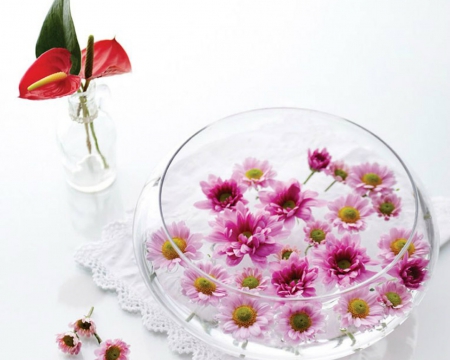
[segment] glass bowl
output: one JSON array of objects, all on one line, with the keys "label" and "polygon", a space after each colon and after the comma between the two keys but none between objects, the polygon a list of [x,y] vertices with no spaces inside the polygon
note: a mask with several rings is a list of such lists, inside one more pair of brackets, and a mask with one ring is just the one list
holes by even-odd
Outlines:
[{"label": "glass bowl", "polygon": [[155,170],[142,191],[135,213],[133,235],[136,258],[142,275],[151,293],[172,318],[198,339],[227,354],[252,359],[337,359],[369,346],[387,335],[407,318],[412,309],[420,303],[437,259],[439,241],[427,198],[410,171],[396,153],[378,137],[350,121],[317,111],[289,108],[272,108],[240,113],[215,122],[195,134]]}]

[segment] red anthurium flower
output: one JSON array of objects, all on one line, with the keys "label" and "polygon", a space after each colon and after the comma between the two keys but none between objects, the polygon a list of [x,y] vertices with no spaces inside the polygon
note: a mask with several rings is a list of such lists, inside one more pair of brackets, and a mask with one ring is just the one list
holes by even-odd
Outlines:
[{"label": "red anthurium flower", "polygon": [[[121,74],[131,72],[131,64],[127,54],[121,45],[114,39],[110,40],[102,40],[94,43],[94,54],[93,69],[91,79]],[[86,56],[86,48],[82,52],[82,69],[80,73],[81,78],[85,78],[84,71]]]},{"label": "red anthurium flower", "polygon": [[61,48],[54,48],[47,51],[37,58],[21,79],[19,86],[20,98],[35,100],[40,100],[57,98],[75,93],[80,87],[81,80],[80,76],[69,74],[71,66],[70,53],[67,49]]}]

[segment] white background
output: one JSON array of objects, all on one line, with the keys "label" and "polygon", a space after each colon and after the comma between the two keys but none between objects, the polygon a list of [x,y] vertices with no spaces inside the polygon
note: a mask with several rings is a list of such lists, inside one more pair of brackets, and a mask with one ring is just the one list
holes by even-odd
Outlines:
[{"label": "white background", "polygon": [[[0,346],[3,359],[62,359],[54,343],[54,334],[67,330],[67,323],[86,313],[92,304],[96,307],[94,316],[103,339],[121,337],[132,346],[132,359],[180,359],[167,348],[164,336],[149,333],[142,327],[139,316],[124,313],[118,306],[115,295],[95,288],[88,272],[74,264],[73,253],[80,244],[99,238],[101,224],[121,216],[122,210],[133,208],[146,179],[160,158],[191,134],[212,121],[237,112],[261,107],[288,106],[316,109],[353,120],[383,138],[418,173],[430,196],[450,196],[449,138],[450,133],[450,3],[445,0],[408,0],[212,1],[72,0],[72,13],[82,49],[90,33],[98,40],[115,37],[129,53],[134,73],[104,80],[110,86],[114,99],[113,115],[118,131],[118,157],[119,175],[110,199],[97,199],[104,205],[102,214],[91,210],[92,198],[70,191],[65,184],[55,139],[55,128],[58,117],[67,117],[66,99],[33,102],[17,98],[20,78],[34,60],[34,46],[43,20],[51,4],[50,0],[1,1],[0,172]],[[419,335],[414,354],[406,360],[447,360],[450,355],[448,328],[450,317],[450,246],[445,246],[427,296],[415,313]],[[92,359],[93,344],[88,344],[81,358]],[[401,336],[397,347],[404,346]]]}]

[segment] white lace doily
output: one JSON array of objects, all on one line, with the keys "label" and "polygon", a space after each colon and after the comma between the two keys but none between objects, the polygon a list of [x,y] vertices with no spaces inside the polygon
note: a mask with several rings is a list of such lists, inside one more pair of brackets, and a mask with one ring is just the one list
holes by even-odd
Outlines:
[{"label": "white lace doily", "polygon": [[[84,244],[78,249],[75,255],[75,261],[85,267],[91,269],[93,278],[96,285],[105,290],[116,290],[119,303],[122,309],[131,312],[140,313],[142,317],[144,326],[150,331],[161,332],[166,332],[168,336],[168,343],[171,350],[181,354],[192,354],[192,360],[227,360],[235,359],[216,350],[192,336],[169,318],[159,304],[152,298],[141,277],[135,260],[132,242],[132,213],[127,213],[124,220],[113,222],[104,228],[101,241]],[[432,199],[441,239],[441,246],[450,239],[450,198],[437,197]]]}]

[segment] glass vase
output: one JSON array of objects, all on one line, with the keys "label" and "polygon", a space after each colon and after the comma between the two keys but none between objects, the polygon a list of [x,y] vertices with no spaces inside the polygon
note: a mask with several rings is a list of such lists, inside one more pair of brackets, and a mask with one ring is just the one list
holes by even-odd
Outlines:
[{"label": "glass vase", "polygon": [[114,123],[110,116],[102,108],[103,100],[109,89],[104,85],[97,87],[95,82],[91,82],[86,92],[77,92],[68,98],[69,118],[62,118],[59,122],[57,130],[57,138],[62,157],[63,166],[68,184],[75,189],[84,192],[95,192],[103,190],[111,185],[116,177],[116,131]]}]

